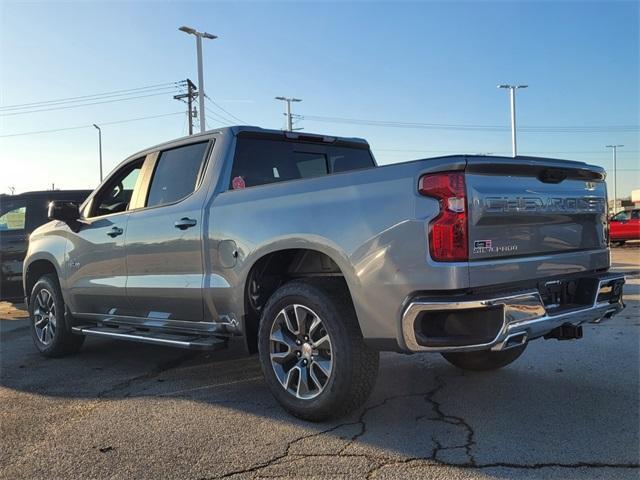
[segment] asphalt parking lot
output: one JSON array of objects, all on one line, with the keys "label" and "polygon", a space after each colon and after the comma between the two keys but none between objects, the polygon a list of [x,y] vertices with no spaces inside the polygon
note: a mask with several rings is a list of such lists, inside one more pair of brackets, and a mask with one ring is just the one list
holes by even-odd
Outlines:
[{"label": "asphalt parking lot", "polygon": [[[640,479],[640,278],[630,279],[626,286],[627,309],[612,321],[586,327],[581,341],[534,341],[519,360],[503,370],[489,373],[470,373],[457,370],[437,355],[383,354],[376,389],[365,407],[349,417],[327,424],[308,424],[285,414],[272,398],[262,380],[256,357],[244,358],[236,350],[202,353],[91,338],[77,356],[53,360],[40,357],[33,348],[24,311],[9,303],[0,303],[0,479],[36,478],[164,478],[197,479],[234,478],[482,478]],[[640,247],[630,246],[613,250],[616,268],[628,271],[640,269]]]}]

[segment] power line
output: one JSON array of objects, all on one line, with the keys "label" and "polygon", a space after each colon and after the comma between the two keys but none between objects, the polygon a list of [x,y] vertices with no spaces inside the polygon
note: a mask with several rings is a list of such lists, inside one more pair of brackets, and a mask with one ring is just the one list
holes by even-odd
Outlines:
[{"label": "power line", "polygon": [[185,81],[181,81],[177,82],[170,82],[129,89],[124,89],[107,92],[59,99],[34,102],[29,103],[0,106],[0,111],[5,111],[28,108],[35,108],[46,105],[64,103],[75,103],[81,101],[87,101],[114,96],[121,96],[129,94],[139,93],[141,91],[164,89],[171,87],[174,88],[182,86]]},{"label": "power line", "polygon": [[[396,152],[419,153],[460,153],[460,150],[438,150],[416,149],[387,148],[373,148],[373,150],[380,151]],[[570,153],[577,154],[602,154],[607,152],[602,150],[580,151],[557,151],[532,151],[528,153],[545,154],[566,154]],[[626,150],[622,152],[617,153],[638,153],[640,150]],[[494,151],[494,153],[509,153],[505,151]]]},{"label": "power line", "polygon": [[[242,124],[246,124],[248,123],[228,111],[222,107],[218,104],[211,98],[205,93],[205,98],[218,108],[225,113],[230,117],[236,121],[240,122]],[[231,122],[234,123],[236,122]]]},{"label": "power line", "polygon": [[0,113],[0,116],[11,116],[48,111],[61,110],[72,108],[84,107],[87,106],[118,102],[151,97],[165,95],[172,92],[163,92],[161,93],[156,93],[136,96],[118,99],[107,100],[103,101],[73,105],[61,106],[50,108],[40,109],[28,111],[24,111],[9,113]]},{"label": "power line", "polygon": [[218,123],[221,123],[225,125],[233,125],[235,122],[231,119],[220,114],[216,112],[215,112],[207,107],[205,107],[206,112],[216,119]]},{"label": "power line", "polygon": [[74,106],[75,105],[80,106],[85,103],[97,100],[116,99],[126,99],[139,94],[147,94],[151,93],[168,94],[175,92],[177,87],[161,87],[159,88],[151,89],[123,94],[116,94],[97,97],[81,100],[77,100],[45,104],[19,108],[0,110],[0,113],[8,112],[11,113],[29,113],[33,111],[38,111],[42,106],[47,108],[52,107]]},{"label": "power line", "polygon": [[[13,134],[0,135],[0,138],[22,136],[50,133],[88,128],[94,127],[92,123],[85,125],[55,129],[35,131],[15,133]],[[184,112],[176,112],[172,113],[168,113],[164,114],[141,117],[108,122],[96,122],[103,126],[113,125],[132,122],[143,120],[184,114]]]},{"label": "power line", "polygon": [[177,86],[171,87],[161,87],[125,93],[97,96],[90,98],[74,100],[54,102],[50,102],[26,107],[17,107],[4,109],[0,108],[0,112],[23,112],[28,113],[42,107],[53,107],[71,105],[89,102],[97,100],[102,100],[114,98],[124,98],[134,96],[138,94],[157,93],[170,93],[176,91]]},{"label": "power line", "polygon": [[208,107],[205,106],[206,111],[213,116],[218,118],[220,120],[218,121],[223,121],[224,123],[233,124],[235,123],[235,121],[229,117],[221,113],[213,111],[213,110]]},{"label": "power line", "polygon": [[[394,121],[387,121],[338,117],[330,117],[310,115],[302,115],[304,119],[318,122],[361,125],[400,128],[414,128],[423,129],[446,130],[487,131],[507,131],[511,127],[496,125],[462,124],[445,124],[429,123]],[[640,125],[618,125],[614,126],[538,126],[522,127],[518,130],[529,133],[587,133],[610,132],[635,132],[640,131]]]}]

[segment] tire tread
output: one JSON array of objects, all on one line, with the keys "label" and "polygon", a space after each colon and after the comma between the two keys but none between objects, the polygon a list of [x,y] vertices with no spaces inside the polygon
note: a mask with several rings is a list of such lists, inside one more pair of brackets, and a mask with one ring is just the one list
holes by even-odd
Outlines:
[{"label": "tire tread", "polygon": [[[303,295],[313,302],[321,304],[329,303],[328,307],[336,312],[346,331],[345,337],[348,341],[348,354],[344,359],[349,365],[343,365],[351,374],[349,379],[337,379],[331,386],[333,399],[322,406],[307,409],[292,406],[284,402],[280,402],[287,411],[296,417],[311,421],[321,421],[346,415],[360,406],[366,401],[375,384],[379,362],[379,354],[365,345],[346,283],[341,279],[311,278],[303,280],[294,280],[285,284],[274,293],[267,303],[264,312],[269,312],[273,305],[288,296]],[[269,334],[265,330],[271,328],[271,322],[261,320],[259,338]],[[261,363],[265,376],[269,374],[270,365],[262,360],[263,352],[260,353]],[[278,394],[274,392],[277,399]]]},{"label": "tire tread", "polygon": [[[34,285],[30,295],[29,309],[31,325],[30,326],[34,342],[42,355],[54,358],[76,353],[81,347],[84,342],[85,336],[73,334],[67,324],[66,308],[57,276],[53,274],[49,273],[40,277]],[[60,307],[60,313],[57,317],[56,336],[52,344],[48,346],[43,346],[36,337],[33,321],[33,308],[35,297],[35,291],[43,284],[53,291],[57,303],[56,308]]]}]

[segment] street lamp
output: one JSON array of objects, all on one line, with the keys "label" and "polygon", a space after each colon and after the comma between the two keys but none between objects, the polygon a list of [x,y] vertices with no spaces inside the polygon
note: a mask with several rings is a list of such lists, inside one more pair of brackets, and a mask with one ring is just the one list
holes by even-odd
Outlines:
[{"label": "street lamp", "polygon": [[613,213],[615,214],[617,210],[617,148],[625,146],[621,144],[615,144],[613,145],[606,145],[606,148],[612,148],[613,157],[614,187],[614,192]]},{"label": "street lamp", "polygon": [[197,56],[198,80],[198,92],[200,115],[200,130],[202,134],[206,129],[205,121],[204,88],[203,71],[202,48],[202,38],[213,39],[219,38],[212,34],[205,32],[199,32],[190,27],[184,26],[180,26],[179,30],[188,34],[196,36]]},{"label": "street lamp", "polygon": [[101,129],[98,125],[94,124],[92,125],[98,130],[99,142],[99,167],[100,179],[100,183],[102,183],[103,177],[102,155],[102,150],[101,133]]},{"label": "street lamp", "polygon": [[296,98],[294,98],[279,96],[274,99],[286,102],[287,129],[289,131],[293,131],[293,122],[291,110],[291,102],[300,102],[303,100]]},{"label": "street lamp", "polygon": [[511,124],[512,148],[512,156],[515,158],[517,155],[516,130],[516,124],[515,101],[515,91],[518,89],[528,88],[528,85],[514,85],[502,84],[497,86],[497,88],[505,89],[509,89],[510,93]]}]

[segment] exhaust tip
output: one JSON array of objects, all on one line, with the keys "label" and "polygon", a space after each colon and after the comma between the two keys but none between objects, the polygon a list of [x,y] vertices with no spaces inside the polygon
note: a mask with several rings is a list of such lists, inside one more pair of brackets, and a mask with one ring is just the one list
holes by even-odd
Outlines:
[{"label": "exhaust tip", "polygon": [[504,350],[515,347],[520,346],[526,343],[527,339],[527,332],[522,332],[511,335],[505,339],[502,350]]}]

